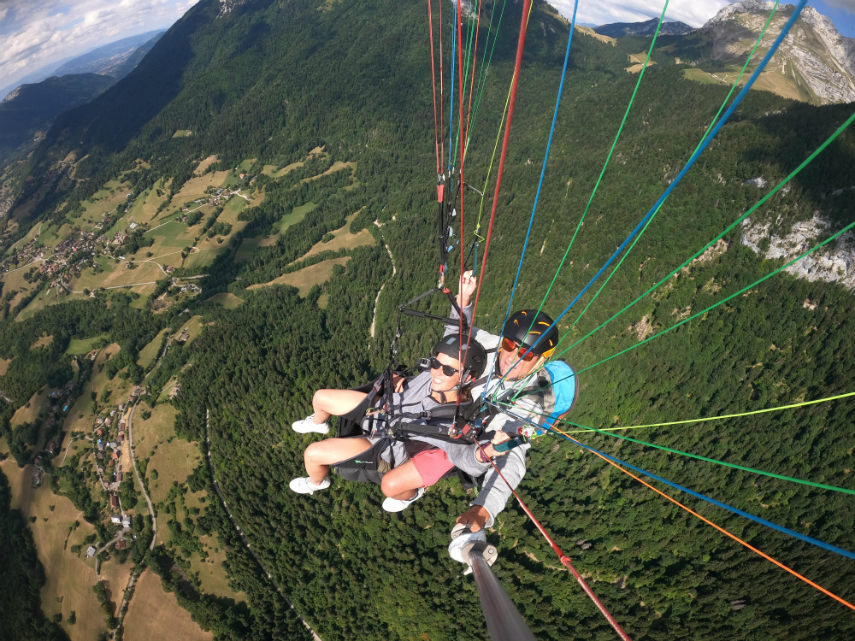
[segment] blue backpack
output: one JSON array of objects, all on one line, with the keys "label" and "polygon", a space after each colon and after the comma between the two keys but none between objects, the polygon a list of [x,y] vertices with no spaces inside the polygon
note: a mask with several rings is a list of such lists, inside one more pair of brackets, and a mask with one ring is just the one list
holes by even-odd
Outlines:
[{"label": "blue backpack", "polygon": [[578,396],[579,387],[578,378],[572,368],[565,362],[556,360],[549,363],[544,368],[551,380],[555,401],[554,410],[544,422],[548,427],[552,427],[554,423],[568,413],[573,407]]}]

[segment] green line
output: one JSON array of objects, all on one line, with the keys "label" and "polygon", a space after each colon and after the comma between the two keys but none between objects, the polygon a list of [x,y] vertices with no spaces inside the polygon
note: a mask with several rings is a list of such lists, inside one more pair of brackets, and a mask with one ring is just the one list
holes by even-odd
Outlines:
[{"label": "green line", "polygon": [[[776,1],[775,5],[769,15],[754,45],[741,70],[715,115],[690,156],[694,154],[706,139],[711,130],[718,121],[721,114],[746,71],[777,9],[779,3]],[[558,342],[558,346],[581,319],[626,260],[648,227],[661,209],[665,202],[664,200],[657,208],[613,269],[594,295],[567,330],[563,333]]]},{"label": "green line", "polygon": [[847,398],[855,396],[855,392],[850,392],[844,394],[776,407],[717,416],[647,424],[607,428],[603,428],[603,431],[613,431],[682,425],[758,415],[760,414],[799,408],[821,403]]},{"label": "green line", "polygon": [[[558,423],[574,426],[581,429],[566,433],[594,432],[602,435],[620,439],[671,453],[691,458],[769,477],[819,488],[848,494],[855,495],[855,490],[788,476],[715,459],[655,444],[612,432],[617,429],[632,429],[630,428],[620,428],[598,429],[566,420],[559,420]],[[851,396],[855,395],[855,392],[839,396],[777,408],[774,408],[730,416],[744,416],[802,406]],[[728,416],[719,416],[699,420],[715,420],[729,418]],[[675,424],[680,422],[673,422],[661,425]],[[511,404],[499,403],[511,407]],[[648,426],[635,426],[639,427],[650,427]]]},{"label": "green line", "polygon": [[635,439],[624,435],[607,432],[596,428],[586,426],[569,421],[564,421],[568,424],[589,431],[631,442],[675,454],[719,465],[786,481],[838,492],[855,495],[855,490],[840,487],[779,474],[707,457]]},{"label": "green line", "polygon": [[[469,74],[470,64],[472,63],[474,44],[476,35],[475,28],[477,20],[470,17],[469,21],[467,37],[467,41],[462,72],[462,80],[459,94],[465,103],[469,93],[468,89],[471,84]],[[452,164],[456,163],[460,145],[460,140],[463,130],[463,117],[459,113],[457,137],[454,148],[454,154]],[[465,148],[463,153],[465,154]]]},{"label": "green line", "polygon": [[[481,102],[484,92],[495,48],[501,29],[506,0],[503,2],[498,22],[496,26],[495,34],[491,45],[489,45],[489,36],[492,31],[493,18],[495,11],[495,2],[493,5],[490,18],[490,22],[488,26],[488,35],[485,44],[484,57],[479,74],[478,87],[476,93],[476,98],[469,129],[470,134],[468,135],[464,148],[464,163],[468,153],[469,146],[472,137],[471,132],[478,115]],[[487,56],[488,46],[489,46],[489,57]]]},{"label": "green line", "polygon": [[558,358],[584,341],[627,311],[655,290],[702,254],[716,242],[738,226],[741,222],[779,191],[793,178],[799,173],[821,152],[855,121],[855,114],[853,114],[811,154],[773,189],[742,215],[688,259],[673,270],[657,283],[619,311],[571,345],[555,355],[554,358]]},{"label": "green line", "polygon": [[[494,163],[508,110],[513,85],[516,74],[514,72],[511,77],[505,104],[498,129],[493,151],[491,155],[490,162],[486,173],[482,193],[487,194],[490,177]],[[480,199],[478,216],[473,234],[477,239],[481,239],[479,235],[485,198]],[[529,7],[529,15],[526,20],[529,21],[534,2]]]},{"label": "green line", "polygon": [[585,208],[551,282],[538,308],[538,313],[542,310],[565,263],[567,258],[600,185],[627,120],[638,90],[643,79],[664,18],[670,0],[666,0],[655,32],[648,50],[646,59],[643,66],[618,130],[601,171]]},{"label": "green line", "polygon": [[[753,288],[834,240],[855,226],[854,221],[822,242],[816,245],[796,258],[790,261],[749,285],[741,289],[722,300],[694,314],[674,325],[636,344],[578,371],[577,374],[581,374],[639,347],[687,323]],[[855,114],[851,117],[855,119]]]}]

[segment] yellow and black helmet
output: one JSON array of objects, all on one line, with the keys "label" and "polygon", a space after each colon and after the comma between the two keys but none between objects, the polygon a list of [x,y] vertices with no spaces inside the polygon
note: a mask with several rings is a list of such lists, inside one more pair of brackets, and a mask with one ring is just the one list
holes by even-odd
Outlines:
[{"label": "yellow and black helmet", "polygon": [[547,314],[531,309],[524,309],[516,312],[509,317],[502,331],[502,337],[513,341],[523,348],[532,349],[535,354],[548,357],[557,345],[559,337],[556,327],[549,328],[553,325],[553,320]]}]

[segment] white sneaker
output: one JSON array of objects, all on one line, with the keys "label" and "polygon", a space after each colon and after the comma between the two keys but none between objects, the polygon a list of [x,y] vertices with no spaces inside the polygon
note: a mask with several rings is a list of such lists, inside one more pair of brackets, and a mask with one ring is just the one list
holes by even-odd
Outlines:
[{"label": "white sneaker", "polygon": [[319,423],[314,423],[314,413],[303,419],[299,420],[292,423],[292,428],[295,432],[302,433],[308,433],[313,432],[323,434],[328,434],[330,427],[327,422]]},{"label": "white sneaker", "polygon": [[384,511],[391,512],[400,512],[407,508],[408,506],[422,497],[424,493],[424,487],[418,489],[414,497],[408,500],[401,500],[388,497],[383,500],[382,507]]},{"label": "white sneaker", "polygon": [[297,477],[299,478],[292,479],[289,485],[290,489],[296,493],[310,495],[317,491],[320,491],[328,488],[331,483],[328,477],[323,480],[318,486],[312,483],[309,477]]}]

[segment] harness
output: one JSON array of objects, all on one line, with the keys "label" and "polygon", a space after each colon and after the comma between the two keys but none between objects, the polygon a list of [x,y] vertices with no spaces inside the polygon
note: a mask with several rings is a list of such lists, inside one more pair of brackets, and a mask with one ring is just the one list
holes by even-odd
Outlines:
[{"label": "harness", "polygon": [[[474,401],[442,404],[427,410],[393,412],[385,392],[387,377],[385,373],[375,381],[354,389],[367,393],[365,399],[350,412],[338,419],[337,437],[379,437],[369,449],[351,458],[332,465],[332,469],[346,480],[379,484],[384,474],[403,462],[396,460],[392,442],[398,441],[403,443],[408,458],[419,452],[436,447],[427,442],[415,440],[414,436],[427,436],[452,442],[464,440],[474,443],[481,430],[474,429],[471,425],[482,422],[473,420],[478,404]],[[449,472],[448,476],[459,473],[466,488],[475,485],[468,476],[456,469]]]}]

